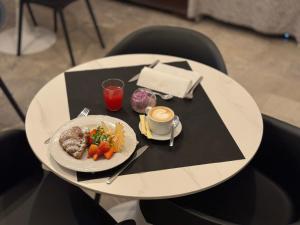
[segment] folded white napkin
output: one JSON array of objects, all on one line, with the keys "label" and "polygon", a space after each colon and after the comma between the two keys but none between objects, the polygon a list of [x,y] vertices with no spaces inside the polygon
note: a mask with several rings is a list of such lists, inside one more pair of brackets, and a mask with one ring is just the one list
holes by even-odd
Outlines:
[{"label": "folded white napkin", "polygon": [[180,98],[184,98],[196,82],[200,79],[200,75],[198,73],[191,71],[164,64],[159,64],[152,69],[147,67],[143,68],[140,74],[137,84],[139,86],[145,87],[150,89],[164,93],[170,94]]}]

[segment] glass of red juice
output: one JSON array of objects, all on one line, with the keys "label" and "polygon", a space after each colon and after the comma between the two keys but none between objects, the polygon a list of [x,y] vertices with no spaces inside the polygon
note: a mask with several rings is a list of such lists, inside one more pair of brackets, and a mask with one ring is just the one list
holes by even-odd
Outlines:
[{"label": "glass of red juice", "polygon": [[122,80],[118,79],[108,79],[102,82],[103,96],[104,101],[106,105],[106,108],[111,111],[117,111],[121,109],[122,107],[123,98],[124,94],[124,83]]}]

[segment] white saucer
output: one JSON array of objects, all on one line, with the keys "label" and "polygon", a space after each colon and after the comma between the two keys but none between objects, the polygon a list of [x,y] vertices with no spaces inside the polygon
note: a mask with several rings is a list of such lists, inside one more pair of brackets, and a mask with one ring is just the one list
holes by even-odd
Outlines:
[{"label": "white saucer", "polygon": [[[161,141],[170,140],[170,133],[164,135],[160,135],[156,134],[153,132],[152,133],[152,138],[153,140],[157,140]],[[175,129],[174,132],[174,138],[178,136],[181,133],[182,129],[182,124],[180,120],[179,123]],[[141,132],[141,123],[139,123],[139,129]]]}]

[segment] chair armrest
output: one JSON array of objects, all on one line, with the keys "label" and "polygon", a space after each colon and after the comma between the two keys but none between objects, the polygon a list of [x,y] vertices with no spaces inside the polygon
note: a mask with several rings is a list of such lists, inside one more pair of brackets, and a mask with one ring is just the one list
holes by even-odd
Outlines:
[{"label": "chair armrest", "polygon": [[126,220],[124,221],[123,221],[115,225],[136,225],[136,224],[134,220]]},{"label": "chair armrest", "polygon": [[294,170],[295,174],[300,175],[300,128],[294,126],[279,120],[263,115],[264,125],[264,129],[263,138],[259,149],[253,161],[253,166],[257,168],[261,171],[268,174],[273,171],[278,169],[280,166],[280,171],[284,173]]},{"label": "chair armrest", "polygon": [[[263,115],[264,127],[264,137],[265,141],[272,142],[272,144],[278,144],[281,146],[285,146],[293,150],[299,149],[300,145],[300,128],[290,124],[271,117],[266,115]],[[300,154],[297,156],[300,157]]]}]

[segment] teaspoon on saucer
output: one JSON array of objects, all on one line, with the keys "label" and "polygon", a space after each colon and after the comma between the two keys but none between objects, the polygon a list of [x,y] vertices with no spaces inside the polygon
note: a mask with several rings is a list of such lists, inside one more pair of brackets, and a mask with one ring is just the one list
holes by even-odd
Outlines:
[{"label": "teaspoon on saucer", "polygon": [[170,142],[169,146],[171,146],[171,148],[174,144],[174,131],[177,126],[178,126],[179,122],[179,118],[176,114],[175,117],[173,119],[171,129],[171,133]]}]

